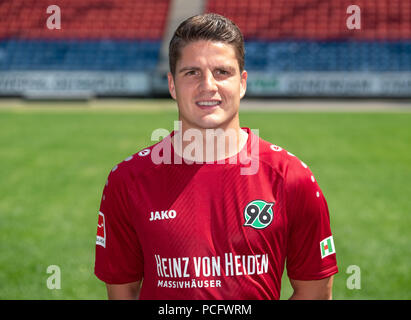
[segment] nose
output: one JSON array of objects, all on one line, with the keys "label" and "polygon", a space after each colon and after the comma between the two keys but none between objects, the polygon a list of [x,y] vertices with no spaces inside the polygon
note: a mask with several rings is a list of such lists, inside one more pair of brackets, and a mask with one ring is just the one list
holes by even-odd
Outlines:
[{"label": "nose", "polygon": [[203,92],[204,91],[217,91],[217,83],[212,72],[210,71],[208,71],[204,73],[202,78],[201,81],[200,86]]}]

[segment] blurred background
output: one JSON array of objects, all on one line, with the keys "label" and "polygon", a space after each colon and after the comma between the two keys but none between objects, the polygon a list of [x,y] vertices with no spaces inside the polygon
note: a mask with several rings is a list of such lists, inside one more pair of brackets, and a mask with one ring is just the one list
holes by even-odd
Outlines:
[{"label": "blurred background", "polygon": [[[154,142],[150,140],[152,131],[160,127],[171,131],[178,115],[175,102],[169,98],[166,74],[168,70],[168,44],[175,29],[186,18],[199,13],[214,12],[227,16],[239,26],[245,37],[248,89],[240,109],[242,125],[258,130],[261,137],[292,152],[310,166],[328,201],[340,272],[334,278],[334,299],[411,299],[411,283],[410,267],[411,189],[411,0],[121,0],[0,0],[0,299],[106,299],[105,286],[93,275],[95,239],[100,198],[109,171],[117,163]],[[50,288],[50,275],[47,271],[52,264],[60,267],[60,288]],[[285,274],[281,299],[287,299],[292,293]],[[353,265],[360,273],[353,288]]]}]

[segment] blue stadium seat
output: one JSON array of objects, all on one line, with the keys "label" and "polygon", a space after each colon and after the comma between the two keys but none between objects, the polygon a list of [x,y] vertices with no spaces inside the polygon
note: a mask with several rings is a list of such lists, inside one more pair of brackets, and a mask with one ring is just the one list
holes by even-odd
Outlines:
[{"label": "blue stadium seat", "polygon": [[[246,70],[281,72],[290,71],[294,72],[303,71],[411,71],[411,41],[276,41],[247,41],[245,45],[246,53]],[[102,40],[97,41],[73,40],[16,40],[10,39],[0,41],[0,70],[90,70],[113,71],[149,71],[154,69],[157,64],[161,45],[160,41]]]},{"label": "blue stadium seat", "polygon": [[0,70],[90,70],[113,71],[148,71],[154,69],[157,64],[161,43],[158,41],[121,41],[113,40],[91,41],[69,40],[50,41],[44,40],[4,40],[0,42]]},{"label": "blue stadium seat", "polygon": [[411,41],[386,42],[346,41],[279,41],[273,42],[251,41],[247,41],[245,45],[246,49],[246,68],[250,70],[267,70],[275,72],[297,71],[411,71]]}]

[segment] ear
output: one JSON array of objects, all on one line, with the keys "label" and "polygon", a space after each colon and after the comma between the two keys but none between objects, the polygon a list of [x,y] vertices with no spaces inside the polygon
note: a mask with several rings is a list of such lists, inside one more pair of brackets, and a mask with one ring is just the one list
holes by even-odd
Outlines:
[{"label": "ear", "polygon": [[247,71],[243,70],[242,74],[241,72],[240,87],[240,98],[241,100],[244,96],[246,92],[247,84],[247,78],[248,76]]},{"label": "ear", "polygon": [[168,83],[169,91],[173,99],[176,100],[176,92],[174,80],[173,75],[169,71],[167,75],[168,79]]}]

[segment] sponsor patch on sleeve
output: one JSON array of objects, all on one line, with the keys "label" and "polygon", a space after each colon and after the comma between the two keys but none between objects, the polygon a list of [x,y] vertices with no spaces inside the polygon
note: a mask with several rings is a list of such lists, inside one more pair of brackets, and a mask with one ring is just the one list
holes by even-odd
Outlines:
[{"label": "sponsor patch on sleeve", "polygon": [[99,245],[105,248],[106,242],[105,222],[105,218],[103,213],[101,212],[99,212],[98,223],[97,230],[97,234],[96,245]]},{"label": "sponsor patch on sleeve", "polygon": [[333,238],[333,236],[329,236],[331,237],[326,238],[320,242],[321,257],[324,258],[330,255],[335,253],[335,248]]}]

